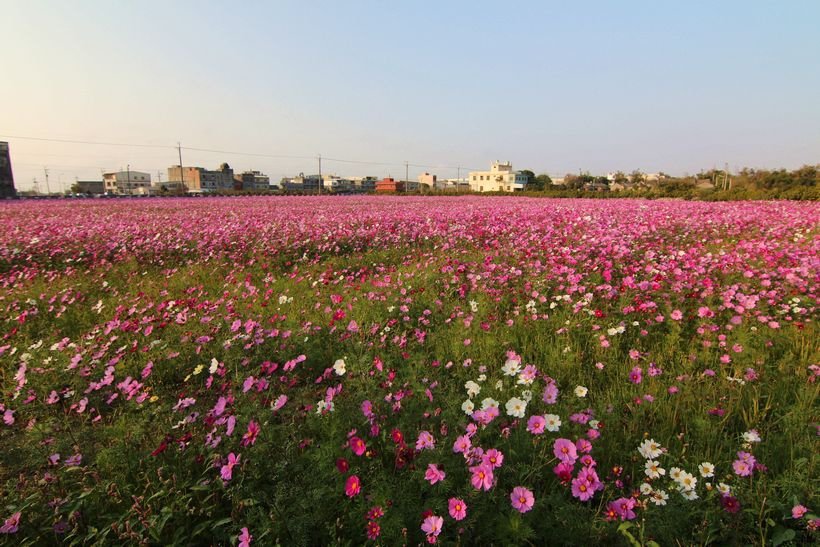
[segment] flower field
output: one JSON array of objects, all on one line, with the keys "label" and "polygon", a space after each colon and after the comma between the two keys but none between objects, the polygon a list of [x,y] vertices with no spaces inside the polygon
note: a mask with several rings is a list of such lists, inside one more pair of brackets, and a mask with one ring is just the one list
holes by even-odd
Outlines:
[{"label": "flower field", "polygon": [[394,545],[570,545],[811,544],[819,541],[820,339],[816,323],[820,256],[820,203],[615,201],[466,197],[303,197],[0,202],[0,525],[0,543],[19,545],[85,544]]}]

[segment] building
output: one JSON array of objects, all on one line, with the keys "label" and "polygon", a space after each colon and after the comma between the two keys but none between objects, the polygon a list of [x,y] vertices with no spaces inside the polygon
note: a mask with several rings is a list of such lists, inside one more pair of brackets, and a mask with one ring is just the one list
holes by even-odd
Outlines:
[{"label": "building", "polygon": [[9,145],[7,142],[0,142],[0,198],[16,197],[16,192],[14,184]]},{"label": "building", "polygon": [[183,169],[178,165],[172,166],[168,168],[168,183],[182,182],[189,193],[205,193],[229,190],[233,190],[235,182],[233,169],[227,163],[223,163],[217,170],[210,170],[200,167],[188,167]]},{"label": "building", "polygon": [[525,188],[527,181],[527,177],[520,172],[512,170],[512,166],[510,162],[501,163],[497,161],[492,164],[490,171],[485,171],[469,172],[469,179],[470,189],[474,192],[504,192],[521,191]]},{"label": "building", "polygon": [[267,191],[271,190],[270,182],[270,178],[258,171],[246,171],[239,174],[234,177],[236,183],[233,187],[237,190],[254,191]]},{"label": "building", "polygon": [[78,193],[87,194],[94,194],[98,195],[104,193],[104,183],[102,180],[96,181],[82,181],[78,180],[75,182],[75,186]]},{"label": "building", "polygon": [[128,170],[124,171],[105,173],[103,175],[104,192],[107,194],[132,195],[147,195],[151,193],[151,178],[149,173]]},{"label": "building", "polygon": [[376,183],[375,188],[376,193],[397,193],[404,192],[405,188],[405,185],[403,181],[398,181],[392,178],[388,177],[381,180]]},{"label": "building", "polygon": [[425,172],[419,176],[418,181],[421,186],[425,186],[429,189],[433,189],[436,188],[437,179],[436,175]]},{"label": "building", "polygon": [[298,176],[289,178],[283,178],[280,183],[283,191],[287,192],[304,193],[321,193],[323,186],[323,179],[318,175],[305,175],[301,172]]}]

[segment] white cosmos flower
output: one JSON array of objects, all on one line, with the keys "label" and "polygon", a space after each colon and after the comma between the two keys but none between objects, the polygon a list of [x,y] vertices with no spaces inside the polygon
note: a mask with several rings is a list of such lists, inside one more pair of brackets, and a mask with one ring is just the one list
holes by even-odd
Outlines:
[{"label": "white cosmos flower", "polygon": [[468,397],[472,398],[480,392],[481,388],[477,383],[469,379],[465,384],[465,388],[467,392]]},{"label": "white cosmos flower", "polygon": [[715,468],[713,464],[709,462],[702,462],[698,467],[701,477],[707,478],[708,477],[713,477],[714,475]]},{"label": "white cosmos flower", "polygon": [[513,359],[507,359],[502,367],[502,371],[505,375],[512,376],[516,376],[521,368],[520,361]]},{"label": "white cosmos flower", "polygon": [[500,403],[492,398],[486,398],[482,400],[481,410],[485,410],[490,407],[494,407],[498,408],[500,404]]},{"label": "white cosmos flower", "polygon": [[666,473],[665,469],[661,468],[659,462],[652,460],[647,460],[645,463],[645,475],[651,479],[655,479],[659,478]]},{"label": "white cosmos flower", "polygon": [[586,387],[579,385],[575,388],[574,392],[577,397],[582,398],[587,396],[588,390]]},{"label": "white cosmos flower", "polygon": [[562,424],[559,416],[554,414],[545,414],[544,418],[546,422],[545,429],[551,432],[557,432]]},{"label": "white cosmos flower", "polygon": [[336,374],[340,376],[344,375],[346,372],[346,364],[344,360],[343,359],[339,359],[334,362],[333,368]]},{"label": "white cosmos flower", "polygon": [[645,439],[638,448],[639,453],[646,459],[653,459],[659,457],[662,453],[662,447],[653,439]]},{"label": "white cosmos flower", "polygon": [[469,399],[467,399],[462,403],[461,408],[468,416],[472,414],[475,408],[474,402]]},{"label": "white cosmos flower", "polygon": [[523,418],[525,415],[527,403],[521,399],[515,397],[510,398],[505,405],[506,411],[509,416],[520,418]]}]

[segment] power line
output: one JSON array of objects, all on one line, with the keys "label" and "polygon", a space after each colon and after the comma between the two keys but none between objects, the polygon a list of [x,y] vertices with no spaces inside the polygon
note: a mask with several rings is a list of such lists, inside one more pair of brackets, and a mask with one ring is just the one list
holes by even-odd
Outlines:
[{"label": "power line", "polygon": [[[141,143],[129,143],[98,141],[91,141],[75,139],[65,139],[10,135],[0,135],[3,138],[71,144],[106,146],[135,147],[162,149],[174,149],[179,152],[183,149],[188,151],[254,157],[260,157],[278,159],[290,159],[305,160],[316,159],[316,156],[242,152],[236,151],[182,146],[164,145]],[[350,164],[380,166],[393,167],[402,165],[428,169],[471,170],[479,170],[475,169],[454,166],[419,164],[407,162],[388,162],[357,160],[327,157],[322,157],[326,161]]]},{"label": "power line", "polygon": [[65,143],[72,144],[99,145],[108,146],[142,147],[151,148],[176,148],[168,145],[143,144],[129,143],[118,143],[95,141],[89,141],[65,139],[44,138],[24,136],[4,135],[0,135],[3,138],[11,138],[25,140]]},{"label": "power line", "polygon": [[222,154],[235,155],[276,158],[293,159],[315,159],[315,156],[282,155],[276,154],[253,153],[230,151],[211,149],[199,148],[183,146],[183,150]]}]

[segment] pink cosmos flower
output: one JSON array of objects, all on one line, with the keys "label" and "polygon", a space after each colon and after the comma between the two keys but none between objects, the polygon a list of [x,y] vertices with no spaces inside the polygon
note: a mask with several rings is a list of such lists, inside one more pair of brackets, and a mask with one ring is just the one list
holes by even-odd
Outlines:
[{"label": "pink cosmos flower", "polygon": [[577,459],[577,452],[575,444],[571,441],[563,438],[559,438],[554,441],[554,446],[553,451],[555,456],[562,462],[572,466]]},{"label": "pink cosmos flower", "polygon": [[364,441],[360,438],[356,436],[350,438],[349,443],[351,449],[354,454],[358,456],[362,456],[366,451],[366,445]]},{"label": "pink cosmos flower", "polygon": [[683,318],[683,313],[679,310],[676,309],[671,312],[670,316],[673,320],[678,321],[682,320]]},{"label": "pink cosmos flower", "polygon": [[426,449],[431,449],[435,448],[435,439],[431,433],[427,431],[420,431],[416,444],[416,450],[420,451]]},{"label": "pink cosmos flower", "polygon": [[230,481],[232,478],[232,473],[233,469],[240,461],[241,455],[238,456],[233,453],[229,453],[227,463],[221,467],[220,474],[223,481]]},{"label": "pink cosmos flower", "polygon": [[453,447],[453,453],[460,453],[465,454],[469,451],[472,446],[471,440],[468,435],[463,435],[456,438]]},{"label": "pink cosmos flower", "polygon": [[596,490],[603,488],[603,484],[599,481],[597,474],[592,468],[585,468],[581,470],[576,478],[572,480],[572,495],[581,501],[587,501],[593,497]]},{"label": "pink cosmos flower", "polygon": [[285,394],[278,396],[274,403],[272,407],[273,411],[277,411],[281,409],[287,402],[288,398]]},{"label": "pink cosmos flower", "polygon": [[551,381],[547,383],[543,393],[542,401],[547,404],[556,404],[559,391],[554,381]]},{"label": "pink cosmos flower", "polygon": [[753,475],[756,460],[752,454],[740,450],[737,454],[738,459],[733,462],[732,466],[735,473],[739,476],[745,477]]},{"label": "pink cosmos flower", "polygon": [[494,477],[492,467],[483,463],[479,465],[468,468],[472,474],[471,479],[471,483],[475,489],[489,491],[492,487]]},{"label": "pink cosmos flower", "polygon": [[803,517],[808,511],[806,507],[800,504],[793,506],[791,511],[793,519],[799,519]]},{"label": "pink cosmos flower", "polygon": [[493,469],[501,467],[503,463],[504,457],[503,453],[493,448],[487,450],[484,454],[482,460],[483,463],[493,468]]},{"label": "pink cosmos flower", "polygon": [[360,480],[357,475],[352,475],[346,480],[345,487],[345,493],[348,497],[352,498],[359,494],[361,490],[361,485]]},{"label": "pink cosmos flower", "polygon": [[21,512],[19,511],[13,514],[8,518],[4,522],[4,523],[0,528],[0,534],[13,534],[17,532],[19,527],[19,523],[21,518]]},{"label": "pink cosmos flower", "polygon": [[430,541],[431,536],[434,540],[440,534],[442,529],[444,520],[443,517],[432,515],[425,518],[420,529],[428,535],[428,542],[433,543],[436,541]]},{"label": "pink cosmos flower", "polygon": [[436,464],[429,464],[425,473],[425,478],[432,485],[444,480],[446,476],[445,472],[440,469]]},{"label": "pink cosmos flower", "polygon": [[449,513],[451,517],[457,521],[461,521],[466,517],[467,505],[462,499],[458,498],[450,498],[448,502]]},{"label": "pink cosmos flower", "polygon": [[528,489],[522,486],[518,486],[513,489],[510,497],[511,499],[512,506],[522,514],[531,510],[534,504],[534,497],[532,492]]},{"label": "pink cosmos flower", "polygon": [[642,381],[642,374],[643,372],[641,367],[637,366],[631,370],[629,376],[629,380],[634,384],[640,384]]},{"label": "pink cosmos flower", "polygon": [[545,430],[546,425],[546,421],[544,417],[539,415],[533,415],[528,419],[527,426],[527,431],[535,435],[541,435]]},{"label": "pink cosmos flower", "polygon": [[249,547],[252,541],[253,537],[249,532],[248,527],[244,527],[241,529],[241,533],[238,538],[239,542],[237,547]]}]

